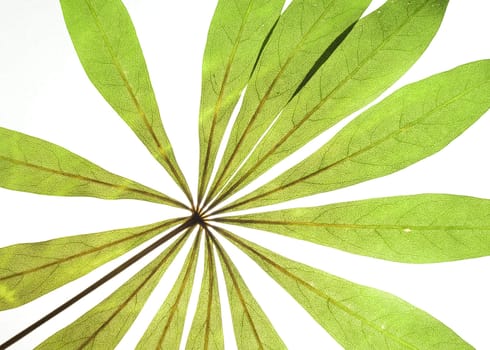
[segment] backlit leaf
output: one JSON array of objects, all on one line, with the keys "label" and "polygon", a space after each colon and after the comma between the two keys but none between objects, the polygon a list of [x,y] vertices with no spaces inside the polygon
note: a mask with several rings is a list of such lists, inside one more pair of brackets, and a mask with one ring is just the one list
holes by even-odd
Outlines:
[{"label": "backlit leaf", "polygon": [[371,179],[393,173],[437,152],[443,148],[472,124],[490,108],[490,60],[484,60],[463,65],[446,72],[438,74],[402,88],[362,114],[343,129],[329,142],[312,155],[277,178],[228,207],[228,209],[239,209],[276,203],[300,197],[341,188]]},{"label": "backlit leaf", "polygon": [[356,21],[372,0],[354,0],[350,1],[326,0],[294,0],[280,18],[272,33],[270,38],[262,53],[247,89],[241,109],[231,133],[230,140],[226,149],[212,188],[211,196],[215,194],[227,179],[244,159],[278,113],[290,99],[298,87],[315,63],[343,32]]},{"label": "backlit leaf", "polygon": [[16,307],[26,303],[90,272],[108,261],[112,260],[151,238],[177,224],[180,220],[171,220],[144,226],[61,238],[43,242],[21,244],[0,248],[0,310]]},{"label": "backlit leaf", "polygon": [[173,178],[181,187],[190,199],[190,193],[186,181],[176,162],[171,145],[163,127],[147,68],[134,27],[125,7],[121,0],[60,0],[66,25],[82,65],[89,78],[97,89],[112,107],[131,128],[152,154],[165,168]]},{"label": "backlit leaf", "polygon": [[425,50],[438,30],[448,1],[435,0],[397,1],[387,2],[377,10],[359,21],[347,37],[308,83],[288,105],[246,163],[237,174],[234,181],[229,186],[226,197],[240,189],[278,162],[345,117],[367,104],[389,87],[412,66]]},{"label": "backlit leaf", "polygon": [[428,314],[391,294],[353,283],[300,263],[288,259],[220,229],[225,236],[258,264],[278,283],[299,302],[321,326],[346,349],[410,349],[457,350],[473,348],[446,326]]},{"label": "backlit leaf", "polygon": [[216,267],[212,243],[208,235],[206,236],[205,245],[205,256],[204,271],[198,303],[192,324],[190,332],[187,339],[186,350],[215,350],[224,349],[224,341],[222,324],[220,298],[219,297]]},{"label": "backlit leaf", "polygon": [[42,194],[64,196],[86,196],[107,199],[138,199],[180,207],[186,206],[156,191],[135,182],[109,172],[81,157],[61,147],[43,140],[18,132],[0,127],[0,186],[9,189]]},{"label": "backlit leaf", "polygon": [[246,1],[220,0],[218,4],[210,26],[203,62],[202,85],[202,94],[199,119],[200,141],[200,155],[199,202],[202,197],[209,180],[218,148],[233,109],[239,98],[241,92],[247,83],[264,40],[280,14],[284,0],[250,0]]},{"label": "backlit leaf", "polygon": [[273,349],[278,350],[287,348],[279,336],[269,320],[243,280],[232,260],[224,250],[217,240],[213,237],[213,241],[219,254],[222,268],[227,286],[228,296],[233,322],[236,342],[239,350]]},{"label": "backlit leaf", "polygon": [[300,208],[217,219],[222,222],[257,228],[363,255],[402,262],[419,263],[430,263],[472,258],[490,255],[490,200],[459,196],[428,194],[374,199],[309,208]]},{"label": "backlit leaf", "polygon": [[191,295],[199,250],[199,246],[201,231],[199,231],[192,248],[185,261],[181,272],[168,296],[149,326],[138,344],[137,349],[145,350],[150,349],[179,349],[188,307],[189,300]]},{"label": "backlit leaf", "polygon": [[189,233],[182,235],[156,258],[104,300],[67,327],[56,333],[36,348],[40,350],[67,349],[113,349],[120,341],[135,319],[151,293],[183,245]]}]

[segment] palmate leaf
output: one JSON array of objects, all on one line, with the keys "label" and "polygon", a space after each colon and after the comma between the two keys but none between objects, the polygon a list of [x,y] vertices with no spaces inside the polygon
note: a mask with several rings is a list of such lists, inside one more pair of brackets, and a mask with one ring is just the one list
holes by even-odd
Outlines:
[{"label": "palmate leaf", "polygon": [[261,267],[303,306],[319,324],[323,327],[343,346],[347,349],[436,349],[444,350],[453,349],[474,349],[446,326],[423,311],[392,295],[372,288],[362,286],[288,259],[236,236],[222,229],[217,229],[227,238],[257,263]]},{"label": "palmate leaf", "polygon": [[261,229],[363,255],[401,262],[418,263],[431,263],[472,258],[490,255],[490,200],[459,196],[427,194],[421,195],[374,199],[309,208],[300,208],[216,219],[217,221]]},{"label": "palmate leaf", "polygon": [[146,65],[135,30],[126,9],[120,0],[60,0],[66,25],[82,65],[91,81],[105,99],[131,128],[152,154],[165,168],[172,177],[181,187],[190,200],[190,191],[174,156],[172,148],[163,127],[158,107],[151,84]]},{"label": "palmate leaf", "polygon": [[177,224],[182,221],[177,219],[139,227],[66,237],[44,242],[21,244],[0,248],[0,311],[22,305],[71,281],[82,276],[107,262],[112,260],[151,238]]},{"label": "palmate leaf", "polygon": [[[102,277],[0,345],[5,350],[174,237],[175,241],[107,298],[40,345],[41,349],[109,349],[128,346],[121,341],[143,308],[166,271],[194,228],[198,231],[177,278],[162,305],[155,305],[155,315],[138,342],[137,349],[224,349],[229,340],[223,322],[230,313],[237,348],[241,349],[283,349],[287,347],[263,310],[231,257],[220,243],[222,236],[231,241],[282,286],[340,345],[348,349],[462,349],[473,348],[440,321],[395,296],[348,281],[288,259],[237,236],[215,225],[226,223],[266,230],[362,255],[401,262],[420,263],[451,261],[490,255],[489,200],[452,195],[430,194],[372,199],[307,208],[295,208],[244,215],[228,213],[233,210],[253,208],[340,188],[395,172],[442,149],[489,109],[490,60],[473,62],[402,88],[359,116],[317,152],[261,188],[226,205],[223,201],[349,114],[371,102],[412,66],[438,31],[448,0],[391,0],[361,19],[371,0],[295,0],[283,11],[284,0],[219,0],[209,32],[203,61],[201,102],[199,114],[199,172],[197,198],[193,198],[175,158],[162,123],[146,65],[133,24],[121,0],[60,0],[65,22],[83,68],[99,92],[130,127],[186,194],[191,208],[149,188],[106,171],[57,145],[0,127],[0,186],[16,190],[61,196],[89,196],[107,199],[131,198],[190,209],[188,216],[144,226],[0,248],[0,310],[20,306],[76,279],[140,245],[146,246]],[[219,287],[226,287],[228,303],[221,301]],[[205,249],[203,275],[199,267],[201,250]],[[193,291],[198,300],[195,311],[190,308]],[[227,144],[223,143],[226,128],[232,133]],[[232,125],[229,121],[235,108],[238,114]],[[236,106],[243,94],[243,105]],[[225,152],[221,160],[218,148]]]},{"label": "palmate leaf", "polygon": [[43,140],[18,132],[0,127],[0,186],[9,189],[44,194],[62,196],[87,196],[106,199],[137,199],[186,208],[183,204],[163,194],[135,182],[109,172],[81,157],[61,147]]},{"label": "palmate leaf", "polygon": [[250,151],[255,143],[272,121],[275,116],[288,101],[315,63],[336,39],[356,21],[369,4],[371,0],[337,1],[309,0],[294,0],[278,21],[258,61],[253,75],[250,80],[239,115],[230,135],[230,139],[211,189],[210,196],[213,196],[227,178]]},{"label": "palmate leaf", "polygon": [[[370,102],[390,86],[413,65],[425,50],[438,30],[448,1],[433,0],[403,1],[388,1],[377,10],[359,21],[344,40],[306,86],[289,102],[263,140],[257,147],[232,181],[228,184],[227,189],[219,198],[224,199],[242,188],[259,175],[349,114]],[[261,133],[271,124],[260,120]]]},{"label": "palmate leaf", "polygon": [[266,205],[341,188],[395,172],[433,154],[443,148],[470,126],[490,108],[490,60],[483,60],[460,66],[450,71],[441,73],[402,88],[362,114],[343,129],[330,141],[309,157],[264,186],[228,206],[225,210],[234,210]]}]

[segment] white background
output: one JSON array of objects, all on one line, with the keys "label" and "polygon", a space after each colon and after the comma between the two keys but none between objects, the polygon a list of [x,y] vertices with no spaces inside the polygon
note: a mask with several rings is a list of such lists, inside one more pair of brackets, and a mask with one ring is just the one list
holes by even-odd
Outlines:
[{"label": "white background", "polygon": [[[92,87],[81,68],[65,28],[58,1],[21,0],[13,1],[1,0],[0,5],[0,125],[49,140],[81,155],[111,171],[153,187],[173,196],[183,198],[164,172],[126,126]],[[431,265],[406,265],[357,256],[307,243],[294,241],[273,235],[243,230],[247,237],[290,257],[359,283],[389,291],[427,311],[448,325],[477,349],[489,349],[490,300],[490,258]],[[196,188],[198,156],[197,120],[200,84],[200,65],[208,27],[216,1],[184,1],[126,0],[126,4],[136,27],[147,62],[165,125],[180,163],[192,188]],[[162,206],[130,200],[108,201],[86,198],[60,198],[23,193],[0,189],[0,246],[151,223],[182,212]],[[488,151],[490,147],[490,118],[488,114],[444,150],[396,174],[338,191],[297,201],[298,206],[412,193],[454,193],[490,198]],[[490,57],[489,22],[490,5],[487,0],[452,0],[439,33],[419,62],[394,87],[400,86],[466,62]],[[232,250],[247,281],[290,349],[337,348],[336,343],[283,291],[272,283],[252,264]],[[25,306],[0,313],[0,342],[6,340],[115,265],[109,264],[82,279]],[[129,274],[119,276],[101,289],[99,294],[90,296],[18,343],[12,349],[30,349],[69,321],[73,321],[136,271],[130,268]],[[137,320],[135,328],[127,336],[121,349],[131,349],[158,306],[151,304]],[[169,289],[179,269],[173,267],[150,301],[158,303]],[[226,348],[235,349],[229,316],[225,313]],[[222,304],[226,305],[225,291],[221,290]],[[374,1],[370,10],[379,6],[382,1]],[[194,293],[191,306],[197,301]]]}]

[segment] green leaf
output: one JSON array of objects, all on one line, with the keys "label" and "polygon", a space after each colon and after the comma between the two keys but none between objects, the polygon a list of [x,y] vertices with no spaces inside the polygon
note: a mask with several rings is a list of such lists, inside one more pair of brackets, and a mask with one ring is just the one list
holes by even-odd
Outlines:
[{"label": "green leaf", "polygon": [[121,0],[60,0],[66,25],[82,65],[89,78],[100,93],[112,107],[131,128],[152,154],[164,167],[184,191],[190,200],[191,196],[186,181],[175,159],[171,145],[164,129],[144,58],[134,27],[128,13]]},{"label": "green leaf", "polygon": [[205,246],[205,256],[204,271],[197,308],[192,324],[190,332],[187,339],[186,350],[197,350],[220,349],[224,349],[224,341],[222,325],[220,300],[218,289],[216,267],[212,243],[208,235],[206,235]]},{"label": "green leaf", "polygon": [[243,280],[238,270],[228,255],[223,248],[215,238],[211,236],[219,254],[221,264],[227,287],[229,301],[237,346],[239,350],[273,349],[275,350],[287,348],[277,333],[273,326],[252,294]]},{"label": "green leaf", "polygon": [[85,348],[96,349],[114,349],[136,318],[153,290],[182,247],[189,234],[189,229],[186,234],[182,235],[149,264],[120,287],[112,294],[73,323],[56,333],[36,348],[40,350],[67,349],[81,349]]},{"label": "green leaf", "polygon": [[436,33],[439,27],[446,9],[447,1],[433,0],[401,1],[387,1],[383,6],[358,22],[351,32],[309,82],[287,106],[262,141],[257,147],[231,183],[222,199],[231,195],[328,128],[373,100],[389,87],[413,65],[425,50]]},{"label": "green leaf", "polygon": [[227,210],[240,209],[276,203],[291,199],[345,187],[371,179],[390,174],[406,167],[439,151],[457,137],[487,111],[490,105],[490,60],[483,60],[460,66],[447,72],[441,73],[402,88],[362,114],[343,129],[329,142],[312,155],[269,183],[227,207]]},{"label": "green leaf", "polygon": [[231,115],[233,109],[237,102],[242,91],[247,83],[264,40],[279,16],[285,0],[252,0],[246,1],[220,0],[218,4],[210,26],[203,62],[202,83],[202,94],[199,119],[200,142],[199,187],[198,203],[203,196],[210,177],[219,145]]},{"label": "green leaf", "polygon": [[265,230],[362,255],[402,262],[417,263],[432,263],[480,257],[490,255],[490,200],[450,195],[425,194],[419,195],[373,199],[308,208],[300,208],[217,219],[217,221]]},{"label": "green leaf", "polygon": [[64,196],[86,196],[107,199],[136,199],[165,204],[185,208],[183,204],[165,195],[140,184],[109,172],[81,157],[61,147],[43,140],[18,132],[0,127],[0,186],[8,189],[41,194]]},{"label": "green leaf", "polygon": [[278,112],[286,105],[315,63],[343,32],[357,20],[369,4],[371,0],[340,1],[336,0],[294,0],[280,18],[272,33],[270,38],[260,57],[246,92],[242,106],[230,136],[230,140],[225,152],[214,182],[210,196],[216,193],[227,179],[246,157],[273,120]]},{"label": "green leaf", "polygon": [[288,259],[220,229],[219,231],[251,258],[303,306],[306,311],[338,342],[346,349],[408,349],[457,350],[473,348],[446,326],[425,312],[391,294],[353,283],[303,264]]},{"label": "green leaf", "polygon": [[169,228],[183,220],[174,219],[145,226],[88,234],[66,237],[43,242],[14,245],[0,249],[0,311],[22,305],[88,273],[105,263],[114,259]]},{"label": "green leaf", "polygon": [[179,349],[180,345],[190,297],[193,288],[193,284],[199,250],[199,245],[201,232],[200,230],[194,242],[194,244],[185,261],[181,272],[168,296],[149,326],[138,344],[137,349],[145,350],[148,349]]}]

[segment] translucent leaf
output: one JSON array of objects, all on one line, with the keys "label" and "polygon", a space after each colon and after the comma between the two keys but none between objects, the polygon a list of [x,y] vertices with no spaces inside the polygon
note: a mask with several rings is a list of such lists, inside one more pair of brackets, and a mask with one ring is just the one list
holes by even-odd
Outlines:
[{"label": "translucent leaf", "polygon": [[432,263],[479,257],[490,255],[490,200],[450,195],[425,194],[419,195],[373,199],[308,208],[300,208],[217,219],[222,222],[257,228],[363,255],[402,262],[419,263]]},{"label": "translucent leaf", "polygon": [[165,301],[155,316],[138,344],[137,349],[145,350],[148,349],[179,349],[180,345],[190,297],[193,288],[193,284],[199,249],[199,244],[201,232],[199,231],[193,246],[185,261],[181,272]]},{"label": "translucent leaf", "polygon": [[410,349],[457,350],[473,348],[446,326],[425,312],[391,294],[372,288],[356,284],[281,256],[227,232],[220,230],[224,235],[259,265],[278,283],[299,302],[321,326],[338,342],[346,349]]},{"label": "translucent leaf", "polygon": [[309,0],[294,0],[280,18],[271,35],[270,39],[264,48],[246,92],[241,109],[231,133],[229,142],[212,188],[211,197],[216,192],[244,159],[273,120],[277,113],[284,107],[315,63],[330,46],[336,44],[335,40],[350,26],[357,20],[369,4],[370,0],[339,1]]},{"label": "translucent leaf", "polygon": [[126,198],[143,200],[186,208],[184,205],[158,192],[147,187],[109,172],[81,157],[61,147],[43,140],[18,132],[0,127],[0,186],[8,189],[43,194],[63,196],[86,196],[107,199],[121,199]]},{"label": "translucent leaf", "polygon": [[285,108],[273,126],[228,187],[225,198],[242,188],[255,178],[292,153],[340,120],[367,104],[389,87],[412,66],[425,50],[438,30],[446,8],[447,1],[433,0],[408,1],[389,1],[377,10],[359,21],[347,37],[311,80]]},{"label": "translucent leaf", "polygon": [[96,349],[113,349],[120,341],[138,315],[152,291],[175,257],[182,247],[189,234],[183,234],[148,265],[140,271],[120,287],[112,294],[100,303],[71,324],[50,337],[36,349],[47,349],[81,349],[85,348]]},{"label": "translucent leaf", "polygon": [[200,153],[199,202],[202,197],[209,180],[219,146],[233,109],[237,102],[241,92],[247,83],[262,45],[280,13],[285,0],[252,0],[246,1],[220,0],[218,4],[210,26],[203,62],[202,85],[202,94],[199,119],[200,133]]},{"label": "translucent leaf", "polygon": [[16,307],[26,303],[90,272],[108,261],[112,260],[176,224],[181,220],[170,220],[145,226],[61,238],[43,242],[14,245],[0,249],[0,310]]},{"label": "translucent leaf", "polygon": [[228,210],[271,204],[322,192],[329,191],[393,173],[437,152],[443,148],[475,122],[490,107],[490,60],[483,60],[460,66],[447,72],[441,73],[402,88],[362,114],[338,133],[334,138],[312,155],[277,178],[228,207]]},{"label": "translucent leaf", "polygon": [[66,25],[82,65],[89,78],[97,89],[112,107],[131,128],[152,154],[165,168],[190,199],[190,192],[184,177],[177,164],[168,138],[164,130],[143,54],[131,20],[121,0],[60,0]]},{"label": "translucent leaf", "polygon": [[287,348],[279,336],[268,318],[251,293],[232,260],[224,250],[217,240],[213,237],[213,241],[219,254],[227,288],[237,346],[239,350],[271,349],[278,350]]},{"label": "translucent leaf", "polygon": [[222,325],[221,310],[217,279],[216,266],[212,243],[207,235],[206,237],[205,246],[205,256],[204,271],[197,308],[187,340],[186,346],[186,350],[197,350],[220,349],[224,349],[224,341]]}]

